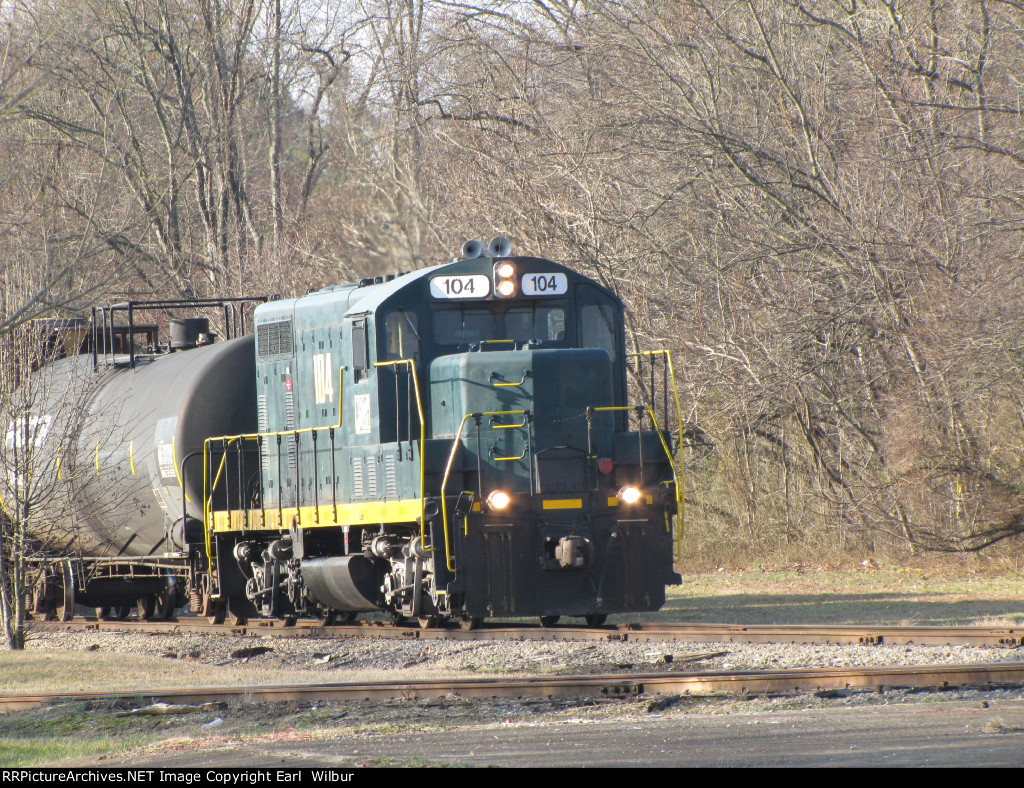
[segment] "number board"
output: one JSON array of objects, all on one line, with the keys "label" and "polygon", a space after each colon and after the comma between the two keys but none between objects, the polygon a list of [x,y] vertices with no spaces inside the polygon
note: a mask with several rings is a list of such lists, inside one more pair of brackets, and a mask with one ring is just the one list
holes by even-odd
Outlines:
[{"label": "number board", "polygon": [[568,290],[567,275],[560,273],[529,273],[522,276],[522,291],[524,295],[531,296],[564,295]]},{"label": "number board", "polygon": [[460,275],[458,276],[439,276],[431,278],[429,282],[430,295],[435,298],[446,299],[485,298],[490,294],[490,278],[485,275]]}]

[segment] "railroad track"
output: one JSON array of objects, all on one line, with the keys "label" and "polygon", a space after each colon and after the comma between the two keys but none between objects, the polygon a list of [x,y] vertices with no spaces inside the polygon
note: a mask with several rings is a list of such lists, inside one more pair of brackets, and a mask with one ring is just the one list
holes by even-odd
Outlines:
[{"label": "railroad track", "polygon": [[290,626],[278,620],[255,620],[244,626],[214,625],[201,618],[184,617],[176,621],[156,622],[132,621],[102,621],[82,617],[66,623],[39,622],[34,625],[43,630],[155,633],[185,633],[312,638],[370,638],[488,640],[608,640],[615,641],[857,644],[864,645],[961,645],[1014,648],[1024,646],[1024,627],[843,626],[825,625],[758,625],[658,623],[610,625],[601,627],[484,624],[480,629],[465,631],[457,627],[424,629],[381,622],[368,622],[347,626],[323,626],[315,622],[298,622]]},{"label": "railroad track", "polygon": [[248,703],[294,701],[310,702],[396,699],[423,699],[454,696],[467,699],[584,697],[629,698],[643,694],[664,695],[704,695],[724,693],[752,696],[785,693],[877,691],[905,688],[923,689],[968,687],[986,689],[1024,687],[1024,663],[993,663],[989,664],[797,669],[766,671],[642,673],[514,678],[463,678],[362,682],[345,682],[260,686],[244,686],[47,694],[0,695],[0,711],[14,711],[67,702],[113,703],[141,706],[154,703],[187,704],[240,701]]}]

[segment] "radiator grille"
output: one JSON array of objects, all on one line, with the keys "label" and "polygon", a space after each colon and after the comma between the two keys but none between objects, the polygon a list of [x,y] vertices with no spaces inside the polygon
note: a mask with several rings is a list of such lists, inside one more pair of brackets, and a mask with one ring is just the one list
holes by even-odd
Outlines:
[{"label": "radiator grille", "polygon": [[259,358],[282,355],[291,355],[293,350],[292,333],[292,321],[280,321],[272,323],[267,323],[257,326],[257,353]]}]

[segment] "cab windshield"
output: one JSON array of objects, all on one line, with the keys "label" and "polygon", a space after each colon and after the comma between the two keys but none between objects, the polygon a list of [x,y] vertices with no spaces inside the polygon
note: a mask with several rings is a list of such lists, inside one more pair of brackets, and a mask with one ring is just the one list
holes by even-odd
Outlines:
[{"label": "cab windshield", "polygon": [[447,347],[468,346],[491,340],[514,340],[518,345],[534,340],[547,344],[565,342],[566,322],[565,309],[560,306],[542,305],[513,306],[502,311],[478,307],[464,306],[441,309],[435,313],[433,323],[433,340],[438,345]]}]

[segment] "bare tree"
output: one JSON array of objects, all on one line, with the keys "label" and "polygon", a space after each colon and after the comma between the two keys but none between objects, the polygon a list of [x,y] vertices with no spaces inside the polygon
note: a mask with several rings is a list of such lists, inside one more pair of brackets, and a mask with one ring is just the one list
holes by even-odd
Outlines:
[{"label": "bare tree", "polygon": [[[51,324],[44,333],[34,326],[11,332],[0,341],[0,368],[6,372],[0,380],[0,421],[5,433],[0,448],[0,504],[0,624],[9,649],[22,649],[26,641],[28,612],[44,614],[56,610],[69,619],[73,612],[73,564],[69,559],[80,547],[73,525],[71,493],[78,470],[72,444],[93,377],[83,364],[70,362],[50,365],[35,373],[18,378],[11,373],[62,356],[67,344],[74,353],[82,339],[81,331],[62,331]],[[43,344],[48,335],[52,342]]]}]

